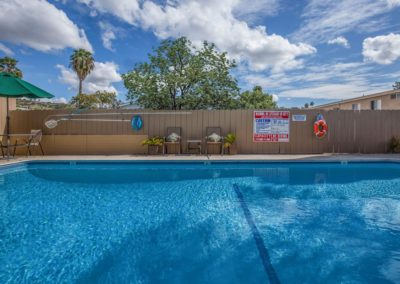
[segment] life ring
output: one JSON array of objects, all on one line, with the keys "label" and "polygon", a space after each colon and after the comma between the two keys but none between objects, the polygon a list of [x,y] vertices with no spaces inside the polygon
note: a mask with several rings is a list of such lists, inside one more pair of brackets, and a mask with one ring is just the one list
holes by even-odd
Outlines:
[{"label": "life ring", "polygon": [[328,126],[325,120],[323,119],[318,119],[314,124],[314,134],[319,138],[323,138],[326,134],[328,130]]}]

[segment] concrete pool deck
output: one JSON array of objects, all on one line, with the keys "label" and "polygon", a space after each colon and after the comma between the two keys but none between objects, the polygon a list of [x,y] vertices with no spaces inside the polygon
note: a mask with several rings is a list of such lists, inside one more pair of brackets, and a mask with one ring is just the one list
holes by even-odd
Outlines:
[{"label": "concrete pool deck", "polygon": [[167,155],[163,156],[159,155],[91,155],[87,156],[83,155],[53,156],[32,156],[28,157],[24,156],[19,156],[10,160],[4,159],[0,159],[0,165],[12,164],[27,161],[55,161],[60,160],[83,161],[94,161],[98,160],[107,161],[400,161],[400,154],[327,154],[280,155],[273,154],[269,155],[258,155],[211,155],[207,156],[203,155]]}]

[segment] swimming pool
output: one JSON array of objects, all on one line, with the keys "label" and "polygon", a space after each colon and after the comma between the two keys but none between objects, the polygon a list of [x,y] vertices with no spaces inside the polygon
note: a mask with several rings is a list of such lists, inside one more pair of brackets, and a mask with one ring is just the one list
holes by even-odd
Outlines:
[{"label": "swimming pool", "polygon": [[253,163],[249,162],[197,163],[50,162],[46,163],[32,162],[0,168],[0,283],[272,283],[400,283],[400,163]]}]

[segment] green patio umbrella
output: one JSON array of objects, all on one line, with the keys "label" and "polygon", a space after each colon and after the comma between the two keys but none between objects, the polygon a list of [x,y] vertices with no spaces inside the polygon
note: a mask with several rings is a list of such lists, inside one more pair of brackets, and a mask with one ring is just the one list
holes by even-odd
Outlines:
[{"label": "green patio umbrella", "polygon": [[[9,112],[9,98],[18,98],[22,97],[39,99],[44,98],[51,98],[55,97],[51,94],[25,81],[10,73],[0,72],[0,97],[6,97],[7,107],[6,105],[7,110],[6,123],[6,135],[10,134],[10,126],[9,119],[10,121]],[[7,136],[8,142],[9,145],[9,136]]]}]

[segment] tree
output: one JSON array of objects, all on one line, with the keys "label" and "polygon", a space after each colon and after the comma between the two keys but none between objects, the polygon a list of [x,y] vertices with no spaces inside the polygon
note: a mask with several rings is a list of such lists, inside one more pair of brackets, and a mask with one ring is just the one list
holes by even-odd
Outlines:
[{"label": "tree", "polygon": [[78,77],[79,81],[78,95],[83,93],[82,92],[82,84],[84,80],[90,73],[94,68],[94,59],[91,53],[91,52],[88,51],[84,49],[78,49],[73,51],[73,53],[70,58],[70,66],[76,73]]},{"label": "tree", "polygon": [[312,100],[309,105],[311,106],[309,107],[313,107],[315,104]]},{"label": "tree", "polygon": [[400,81],[398,81],[394,83],[393,88],[395,90],[400,90]]},{"label": "tree", "polygon": [[304,106],[304,108],[308,109],[309,107],[309,103],[305,103]]},{"label": "tree", "polygon": [[95,94],[96,98],[97,97],[99,105],[99,108],[118,108],[120,103],[117,99],[116,93],[115,92],[101,91],[97,91]]},{"label": "tree", "polygon": [[16,66],[18,62],[16,59],[9,57],[5,56],[7,57],[0,58],[0,72],[5,72],[13,74],[18,77],[21,78],[23,77],[22,71]]},{"label": "tree", "polygon": [[74,105],[76,108],[85,109],[93,109],[98,108],[99,103],[98,98],[94,95],[96,94],[87,94],[79,93],[75,96],[71,98],[70,104]]},{"label": "tree", "polygon": [[78,108],[90,109],[105,108],[119,108],[120,103],[117,99],[116,93],[112,92],[102,91],[98,91],[92,94],[85,94],[81,93],[71,98],[71,104]]},{"label": "tree", "polygon": [[267,93],[264,93],[262,87],[260,86],[255,86],[252,91],[246,91],[242,93],[239,100],[239,104],[241,108],[248,109],[273,109],[277,108],[277,104],[273,101],[273,97]]},{"label": "tree", "polygon": [[128,91],[127,98],[131,103],[135,103],[142,107],[152,109],[168,109],[172,110],[189,109],[230,109],[236,106],[236,99],[240,93],[236,81],[230,74],[231,69],[235,67],[235,62],[228,59],[226,53],[217,51],[215,45],[204,42],[200,49],[194,47],[188,39],[182,37],[175,40],[164,40],[160,45],[149,57],[149,62],[136,65],[133,70],[123,75],[124,84]]}]

